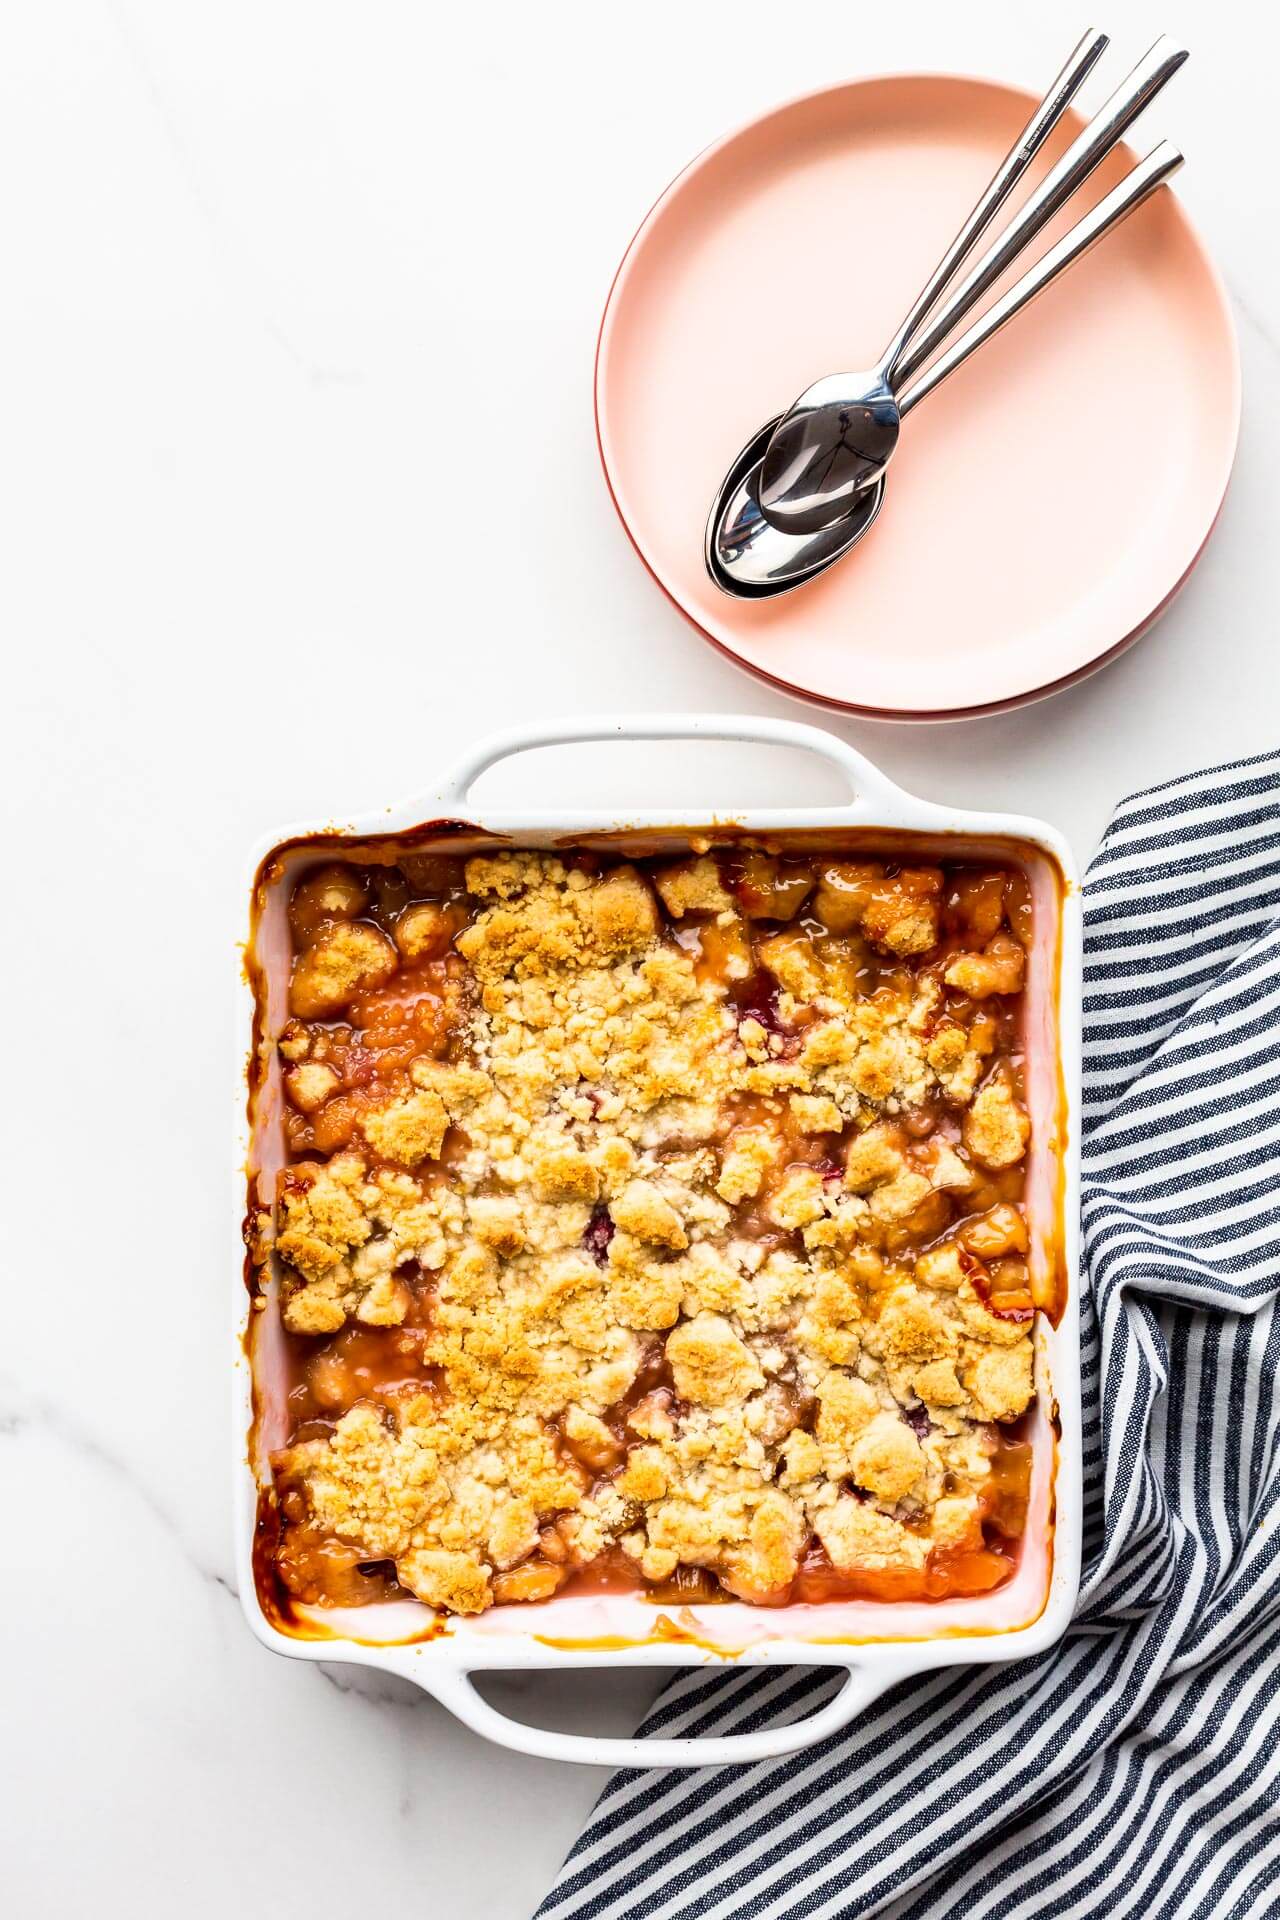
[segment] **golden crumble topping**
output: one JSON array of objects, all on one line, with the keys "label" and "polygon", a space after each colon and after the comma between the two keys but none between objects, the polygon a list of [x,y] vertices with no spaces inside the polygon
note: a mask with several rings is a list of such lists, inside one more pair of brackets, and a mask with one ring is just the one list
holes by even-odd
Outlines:
[{"label": "golden crumble topping", "polygon": [[1013,1570],[1030,1454],[1015,1426],[1034,1392],[1022,1177],[1030,1130],[1021,1084],[1021,1001],[1030,906],[1017,871],[777,858],[755,848],[643,864],[508,850],[463,861],[406,854],[398,867],[327,864],[294,887],[290,1021],[278,1038],[289,1121],[273,1234],[293,1377],[291,1441],[274,1459],[281,1525],[276,1567],[292,1594],[343,1605],[402,1589],[453,1613],[543,1598],[575,1580],[642,1585],[661,1598],[734,1596],[765,1604],[846,1594],[934,1597],[989,1588]]}]

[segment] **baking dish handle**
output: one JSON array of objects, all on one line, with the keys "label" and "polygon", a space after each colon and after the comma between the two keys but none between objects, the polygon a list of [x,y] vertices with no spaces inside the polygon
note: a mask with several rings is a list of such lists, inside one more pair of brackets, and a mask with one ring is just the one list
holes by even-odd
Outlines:
[{"label": "baking dish handle", "polygon": [[672,741],[694,739],[774,745],[811,752],[839,768],[849,780],[853,794],[850,813],[861,812],[867,802],[885,803],[902,800],[903,792],[853,746],[827,731],[806,724],[772,716],[660,713],[623,716],[589,715],[521,725],[478,742],[443,781],[432,797],[444,805],[463,807],[478,776],[502,760],[525,751],[562,745],[608,741]]},{"label": "baking dish handle", "polygon": [[622,1738],[563,1733],[513,1720],[483,1698],[474,1685],[472,1671],[453,1669],[414,1678],[472,1731],[506,1748],[541,1758],[589,1765],[637,1768],[684,1768],[747,1764],[789,1755],[813,1746],[843,1728],[878,1697],[914,1669],[876,1664],[872,1667],[849,1664],[845,1683],[836,1696],[816,1713],[796,1723],[740,1734],[662,1738]]}]

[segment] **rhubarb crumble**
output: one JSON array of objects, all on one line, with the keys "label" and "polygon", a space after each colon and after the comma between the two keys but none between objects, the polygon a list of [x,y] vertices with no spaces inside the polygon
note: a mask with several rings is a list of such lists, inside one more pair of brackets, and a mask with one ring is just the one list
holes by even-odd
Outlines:
[{"label": "rhubarb crumble", "polygon": [[289,1019],[278,1036],[288,1144],[273,1217],[258,1222],[263,1251],[273,1246],[291,1382],[288,1443],[273,1456],[274,1574],[292,1597],[343,1606],[404,1592],[456,1614],[603,1585],[645,1588],[658,1600],[734,1598],[767,1605],[840,1596],[935,1598],[990,1589],[1013,1573],[1026,1509],[1034,1315],[1022,1190],[1030,1129],[1022,1077],[1022,994],[1032,908],[1019,868],[776,855],[742,847],[651,861],[506,850],[460,860],[403,852],[397,865],[317,864],[293,885]]}]

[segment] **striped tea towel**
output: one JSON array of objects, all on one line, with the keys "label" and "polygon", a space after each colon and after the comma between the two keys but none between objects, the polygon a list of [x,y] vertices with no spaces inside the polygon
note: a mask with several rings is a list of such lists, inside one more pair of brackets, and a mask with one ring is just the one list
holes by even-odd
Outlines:
[{"label": "striped tea towel", "polygon": [[[1280,1912],[1280,848],[1280,753],[1189,776],[1132,797],[1117,811],[1088,874],[1086,890],[1084,1180],[1085,1575],[1075,1622],[1058,1648],[1023,1664],[945,1670],[900,1685],[827,1743],[788,1759],[692,1772],[623,1772],[612,1778],[539,1914],[539,1920],[794,1920],[875,1915],[900,1920],[1273,1920]],[[837,1690],[831,1671],[688,1672],[666,1688],[640,1732],[732,1732],[811,1712]]]}]

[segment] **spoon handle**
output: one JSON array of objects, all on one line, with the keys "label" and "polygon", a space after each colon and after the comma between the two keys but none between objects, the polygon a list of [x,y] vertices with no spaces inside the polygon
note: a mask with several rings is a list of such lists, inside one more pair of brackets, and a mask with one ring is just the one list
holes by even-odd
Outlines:
[{"label": "spoon handle", "polygon": [[899,415],[903,417],[1175,173],[1183,163],[1183,154],[1168,141],[1162,141],[1107,195],[944,352],[898,401]]},{"label": "spoon handle", "polygon": [[1089,122],[1029,200],[948,301],[900,356],[893,384],[908,382],[1002,273],[1042,229],[1124,135],[1131,124],[1185,61],[1189,54],[1167,36],[1161,37]]},{"label": "spoon handle", "polygon": [[961,230],[943,256],[881,359],[887,381],[893,387],[899,358],[1030,165],[1109,43],[1107,35],[1087,30],[999,166]]}]

